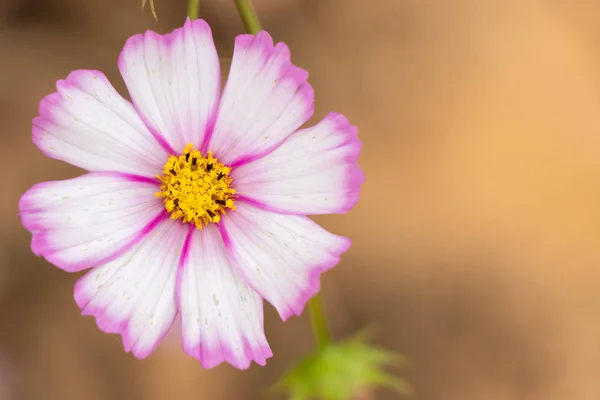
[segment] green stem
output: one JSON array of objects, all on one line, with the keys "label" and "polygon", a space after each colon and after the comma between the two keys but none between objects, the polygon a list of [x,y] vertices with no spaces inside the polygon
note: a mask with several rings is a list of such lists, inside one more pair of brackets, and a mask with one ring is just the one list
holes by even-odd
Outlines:
[{"label": "green stem", "polygon": [[320,294],[318,292],[308,303],[310,314],[311,322],[318,347],[321,349],[323,348],[331,342],[331,338],[329,332],[326,320],[324,315],[323,310]]},{"label": "green stem", "polygon": [[188,3],[188,15],[191,20],[197,19],[199,15],[199,10],[200,0],[189,0]]},{"label": "green stem", "polygon": [[256,34],[262,30],[260,23],[257,16],[254,11],[252,6],[249,0],[233,0],[236,6],[241,18],[245,29],[247,33],[252,34]]}]

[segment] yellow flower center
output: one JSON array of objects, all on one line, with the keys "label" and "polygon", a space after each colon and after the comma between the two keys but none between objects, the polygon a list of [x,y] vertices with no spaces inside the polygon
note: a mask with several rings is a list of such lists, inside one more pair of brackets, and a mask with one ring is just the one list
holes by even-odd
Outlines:
[{"label": "yellow flower center", "polygon": [[180,219],[185,223],[193,223],[199,229],[212,222],[218,223],[226,208],[233,210],[235,209],[233,198],[236,191],[230,186],[232,181],[229,175],[231,169],[218,162],[209,151],[205,158],[199,151],[193,149],[191,144],[188,144],[182,155],[170,157],[164,167],[163,175],[158,177],[162,183],[156,196],[164,198],[165,209],[171,214],[171,219]]}]

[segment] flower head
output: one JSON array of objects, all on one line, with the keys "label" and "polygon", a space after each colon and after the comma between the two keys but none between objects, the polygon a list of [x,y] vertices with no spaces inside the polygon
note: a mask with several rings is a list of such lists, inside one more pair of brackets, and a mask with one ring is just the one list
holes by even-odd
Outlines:
[{"label": "flower head", "polygon": [[272,303],[283,319],[301,313],[307,300],[319,290],[320,273],[336,265],[351,241],[326,231],[305,215],[345,213],[356,203],[364,177],[356,162],[361,145],[355,128],[342,115],[331,113],[312,128],[299,129],[313,114],[313,90],[307,82],[308,73],[292,64],[288,47],[282,43],[274,44],[268,33],[237,36],[228,83],[220,94],[220,65],[209,26],[202,20],[187,21],[184,27],[162,36],[150,31],[128,39],[117,63],[133,102],[123,99],[100,71],[78,70],[56,84],[58,91],[44,98],[33,124],[33,141],[45,154],[90,171],[79,178],[37,184],[24,194],[19,204],[23,224],[32,234],[32,250],[68,273],[92,269],[75,284],[75,299],[84,315],[93,315],[102,331],[121,334],[125,349],[141,359],[149,355],[163,339],[179,312],[182,323],[183,349],[208,368],[226,362],[243,369],[254,361],[262,366],[272,354],[263,330],[263,298]]}]

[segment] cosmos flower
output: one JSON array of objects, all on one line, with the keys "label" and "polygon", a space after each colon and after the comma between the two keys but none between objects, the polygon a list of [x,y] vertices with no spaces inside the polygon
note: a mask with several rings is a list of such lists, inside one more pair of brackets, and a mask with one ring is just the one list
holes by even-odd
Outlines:
[{"label": "cosmos flower", "polygon": [[92,269],[76,283],[74,297],[83,314],[94,316],[101,331],[121,334],[125,350],[142,359],[150,354],[162,340],[179,312],[181,318],[183,350],[209,368],[225,362],[244,370],[253,361],[263,366],[272,354],[263,330],[263,298],[273,305],[283,320],[301,314],[307,301],[319,291],[320,273],[336,265],[350,245],[349,239],[329,233],[306,216],[347,212],[356,204],[364,177],[356,161],[361,147],[356,130],[341,114],[331,113],[313,127],[299,129],[313,114],[314,93],[307,81],[308,73],[292,64],[286,44],[275,44],[267,32],[237,36],[229,77],[221,94],[219,61],[209,26],[202,20],[187,21],[184,27],[164,36],[150,31],[129,38],[117,61],[132,101],[123,99],[100,71],[78,70],[57,83],[57,91],[44,98],[33,121],[33,141],[45,155],[90,171],[74,179],[36,184],[22,196],[19,205],[23,225],[32,233],[32,251],[68,273]]}]

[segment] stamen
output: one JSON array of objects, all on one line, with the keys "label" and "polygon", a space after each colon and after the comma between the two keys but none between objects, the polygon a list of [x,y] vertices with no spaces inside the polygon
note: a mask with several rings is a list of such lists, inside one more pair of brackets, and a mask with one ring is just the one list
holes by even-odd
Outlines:
[{"label": "stamen", "polygon": [[190,144],[186,146],[183,154],[179,156],[171,156],[164,167],[162,176],[158,176],[162,184],[156,196],[164,198],[165,209],[171,214],[171,219],[180,219],[185,223],[192,223],[199,229],[211,223],[218,223],[228,208],[234,210],[235,189],[231,188],[232,179],[229,175],[231,169],[218,162],[209,151],[206,158]]}]

